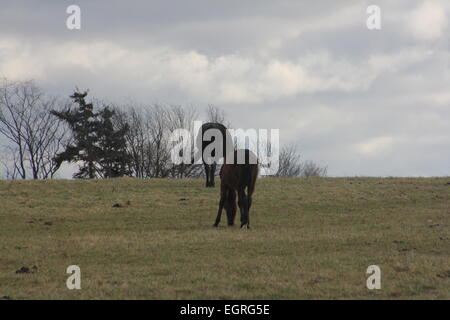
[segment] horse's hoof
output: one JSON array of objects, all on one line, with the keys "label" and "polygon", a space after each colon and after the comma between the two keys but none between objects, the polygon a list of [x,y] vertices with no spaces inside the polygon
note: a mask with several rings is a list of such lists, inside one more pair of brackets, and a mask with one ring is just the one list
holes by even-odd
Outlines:
[{"label": "horse's hoof", "polygon": [[213,223],[213,227],[217,228],[218,226],[219,225],[215,223],[214,225]]}]

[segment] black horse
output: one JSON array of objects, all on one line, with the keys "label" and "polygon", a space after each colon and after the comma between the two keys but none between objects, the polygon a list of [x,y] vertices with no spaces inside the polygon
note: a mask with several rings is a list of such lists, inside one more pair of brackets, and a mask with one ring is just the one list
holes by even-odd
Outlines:
[{"label": "black horse", "polygon": [[[206,123],[201,126],[199,138],[201,139],[201,155],[204,166],[206,178],[206,187],[215,187],[214,179],[217,163],[220,158],[224,157],[229,152],[234,149],[234,145],[230,134],[227,129],[223,124],[217,123]],[[215,150],[213,150],[208,158],[204,156],[205,148],[216,140],[216,138],[213,134],[213,132],[209,132],[212,136],[205,138],[205,133],[211,129],[215,129],[219,131],[221,136],[221,140],[219,144],[219,149],[222,149],[222,157],[216,154]]]}]

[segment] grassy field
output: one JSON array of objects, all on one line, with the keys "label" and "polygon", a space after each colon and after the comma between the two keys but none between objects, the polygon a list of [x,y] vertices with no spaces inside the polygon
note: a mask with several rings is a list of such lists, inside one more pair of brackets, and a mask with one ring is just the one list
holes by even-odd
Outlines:
[{"label": "grassy field", "polygon": [[[0,298],[25,299],[268,299],[450,299],[450,293],[450,178],[360,178],[258,179],[251,215],[251,230],[225,226],[225,215],[218,229],[212,227],[217,209],[219,188],[205,189],[201,180],[142,180],[125,178],[121,179],[81,181],[0,181]],[[81,267],[81,290],[67,290],[66,285],[66,267],[74,264]],[[381,269],[381,290],[367,290],[366,285],[366,270],[369,265],[378,265]],[[29,272],[15,273],[23,267],[29,268]]]}]

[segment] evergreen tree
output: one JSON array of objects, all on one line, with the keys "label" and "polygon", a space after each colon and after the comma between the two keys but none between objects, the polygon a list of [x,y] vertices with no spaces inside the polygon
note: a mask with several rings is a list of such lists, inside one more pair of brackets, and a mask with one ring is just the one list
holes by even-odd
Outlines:
[{"label": "evergreen tree", "polygon": [[86,103],[87,92],[81,93],[76,91],[71,97],[78,106],[78,108],[72,109],[70,108],[61,112],[52,110],[52,114],[62,120],[66,121],[73,133],[73,138],[70,144],[67,145],[65,150],[55,157],[55,161],[59,167],[64,161],[81,163],[78,172],[74,174],[74,178],[88,178],[105,177],[103,178],[117,177],[129,174],[126,151],[126,146],[125,135],[128,130],[127,126],[115,131],[111,119],[115,113],[106,106],[98,112],[94,112],[94,108],[92,103]]},{"label": "evergreen tree", "polygon": [[129,129],[127,125],[126,125],[118,130],[114,130],[112,119],[115,113],[115,112],[106,107],[101,111],[99,112],[100,122],[97,128],[97,132],[99,147],[99,165],[101,166],[104,177],[118,177],[131,174],[127,161],[126,142],[125,136]]}]

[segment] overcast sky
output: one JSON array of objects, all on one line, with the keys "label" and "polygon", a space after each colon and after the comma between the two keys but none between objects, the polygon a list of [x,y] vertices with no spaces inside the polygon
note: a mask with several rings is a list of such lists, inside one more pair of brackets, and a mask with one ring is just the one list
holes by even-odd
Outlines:
[{"label": "overcast sky", "polygon": [[[131,100],[144,104],[159,103],[193,105],[202,113],[209,103],[224,109],[233,126],[244,128],[279,128],[281,143],[297,143],[304,158],[327,166],[330,176],[441,176],[450,174],[450,0],[417,1],[411,0],[381,1],[249,1],[245,0],[199,1],[56,1],[52,0],[20,1],[0,0],[0,75],[12,80],[33,79],[46,91],[67,97],[77,86],[81,89],[89,88],[95,98],[118,102]],[[75,3],[81,7],[81,30],[67,30],[66,25],[66,7]],[[381,7],[381,30],[368,30],[366,9],[371,3]]]}]

